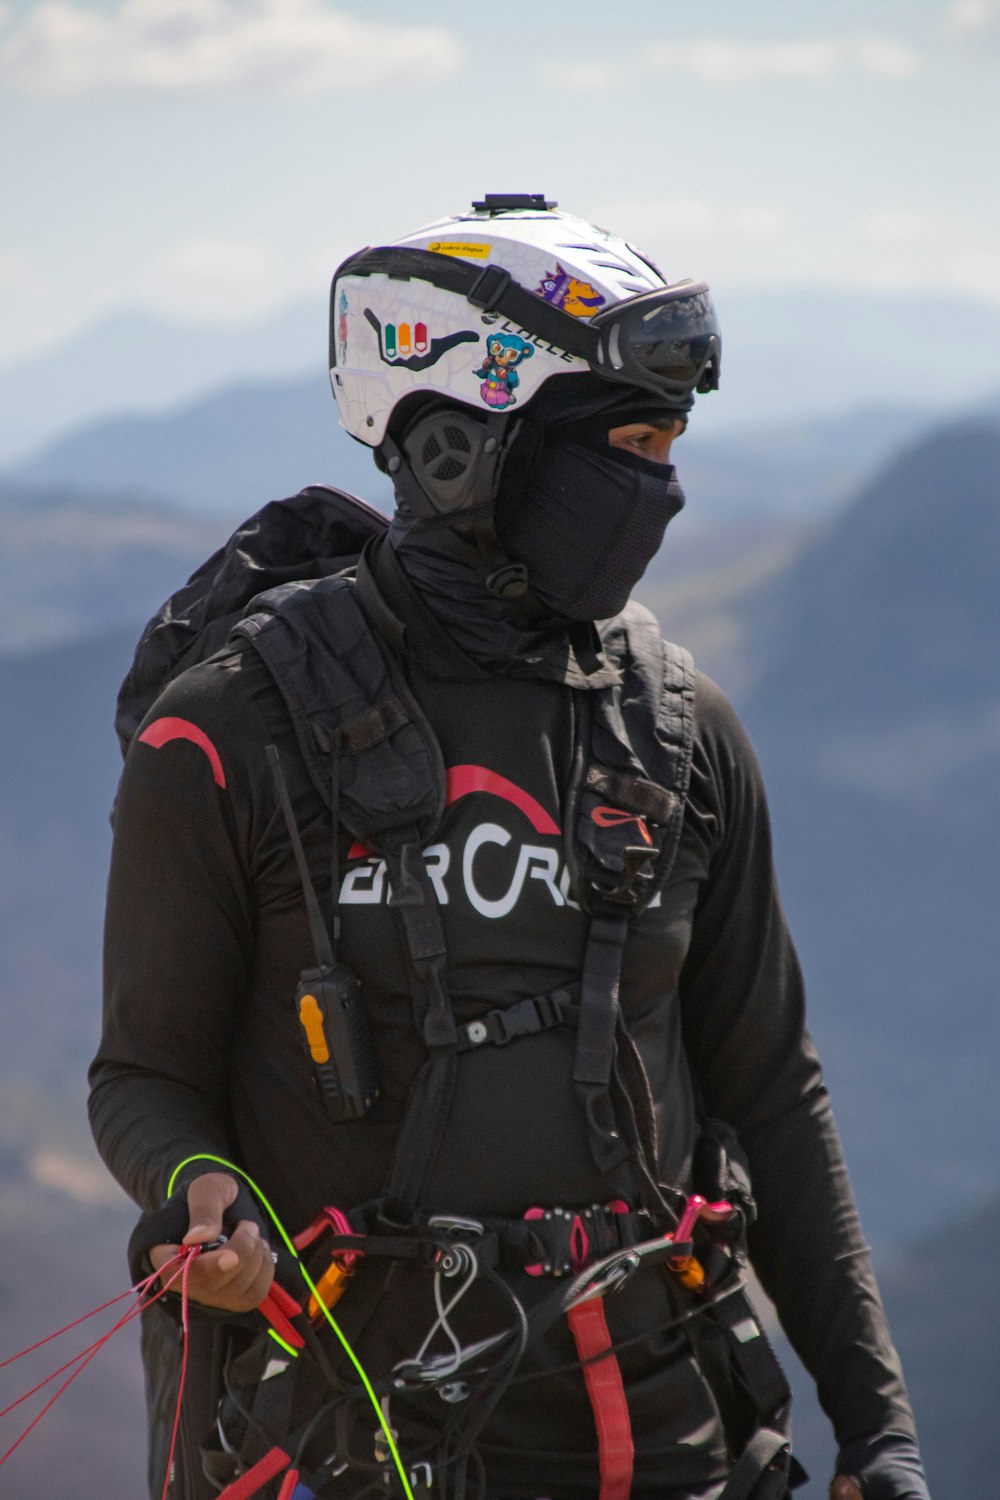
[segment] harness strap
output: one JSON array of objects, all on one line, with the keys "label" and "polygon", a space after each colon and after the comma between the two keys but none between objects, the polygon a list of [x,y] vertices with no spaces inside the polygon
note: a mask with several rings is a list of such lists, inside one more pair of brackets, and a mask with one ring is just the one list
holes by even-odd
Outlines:
[{"label": "harness strap", "polygon": [[[580,1209],[537,1208],[521,1219],[480,1215],[476,1220],[468,1220],[466,1232],[474,1242],[480,1269],[557,1276],[567,1275],[581,1253],[595,1260],[655,1240],[657,1227],[645,1212],[620,1212],[617,1207],[595,1204]],[[388,1217],[386,1201],[380,1198],[352,1211],[352,1221],[361,1228],[359,1233],[332,1233],[322,1242],[331,1257],[362,1254],[371,1259],[386,1258],[432,1266],[453,1235],[438,1226],[412,1223],[403,1227]]]},{"label": "harness strap", "polygon": [[751,1397],[762,1422],[773,1421],[790,1400],[790,1391],[781,1366],[748,1296],[743,1292],[716,1304],[710,1315],[726,1336],[731,1358],[739,1376]]},{"label": "harness strap", "polygon": [[474,1050],[484,1045],[503,1046],[516,1039],[562,1025],[575,1025],[579,1017],[579,1005],[574,1005],[570,989],[558,989],[549,994],[529,998],[509,1007],[493,1010],[471,1022],[459,1026],[457,1046],[460,1052]]},{"label": "harness strap", "polygon": [[603,1298],[595,1297],[570,1309],[566,1317],[574,1339],[594,1417],[598,1441],[599,1468],[601,1479],[600,1500],[629,1500],[634,1460],[634,1449],[630,1418],[620,1366],[616,1355],[610,1353],[612,1342],[606,1318]]},{"label": "harness strap", "polygon": [[768,1428],[761,1428],[754,1435],[736,1463],[718,1500],[780,1500],[787,1494],[790,1448],[787,1434]]},{"label": "harness strap", "polygon": [[386,1197],[388,1218],[400,1224],[411,1220],[441,1146],[456,1082],[458,1036],[448,988],[445,937],[434,888],[424,862],[419,834],[414,829],[384,850],[392,888],[389,904],[395,910],[413,974],[415,1021],[430,1054],[413,1086],[398,1136]]},{"label": "harness strap", "polygon": [[610,1094],[610,1085],[615,1056],[615,1036],[618,1019],[619,992],[625,944],[628,936],[628,913],[625,907],[605,907],[592,914],[583,965],[580,1012],[573,1073],[576,1094],[586,1120],[592,1157],[599,1170],[606,1173],[612,1171],[628,1157],[628,1149],[617,1126]]}]

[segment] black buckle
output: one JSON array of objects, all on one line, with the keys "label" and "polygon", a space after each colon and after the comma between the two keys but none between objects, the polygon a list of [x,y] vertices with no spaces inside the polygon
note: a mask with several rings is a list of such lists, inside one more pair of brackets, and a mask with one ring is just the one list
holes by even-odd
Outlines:
[{"label": "black buckle", "polygon": [[466,293],[469,303],[481,310],[494,310],[498,299],[507,290],[513,279],[508,271],[499,265],[487,265]]},{"label": "black buckle", "polygon": [[629,846],[622,851],[623,869],[619,880],[615,887],[602,893],[605,899],[618,905],[631,906],[637,904],[637,897],[633,888],[638,877],[645,877],[644,866],[656,856],[657,850],[640,846]]}]

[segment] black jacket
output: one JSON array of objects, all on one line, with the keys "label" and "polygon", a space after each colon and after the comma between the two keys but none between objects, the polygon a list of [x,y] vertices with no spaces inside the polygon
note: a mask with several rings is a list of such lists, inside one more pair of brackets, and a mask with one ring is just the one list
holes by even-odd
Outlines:
[{"label": "black jacket", "polygon": [[[315,885],[330,896],[330,821],[303,769],[281,697],[253,650],[241,644],[192,669],[167,689],[146,719],[179,718],[200,732],[157,749],[137,741],[128,754],[118,802],[107,919],[105,1031],[91,1074],[95,1139],[115,1176],[144,1208],[158,1205],[175,1165],[195,1152],[214,1151],[246,1166],[290,1225],[302,1226],[326,1202],[349,1206],[377,1195],[386,1175],[409,1085],[423,1054],[411,1017],[405,960],[386,900],[385,868],[341,837],[343,954],[362,979],[385,1091],[371,1118],[331,1127],[314,1093],[291,1001],[311,949],[298,878],[263,750],[279,745]],[[626,952],[621,1007],[653,1084],[662,1180],[685,1186],[696,1132],[696,1102],[737,1129],[748,1156],[760,1215],[749,1242],[754,1266],[817,1387],[841,1444],[886,1429],[912,1433],[911,1416],[857,1219],[818,1062],[805,1028],[802,979],[775,888],[764,790],[747,736],[717,686],[699,675],[692,779],[681,846],[667,888],[636,924]],[[459,1022],[578,977],[586,922],[570,898],[562,857],[562,816],[580,687],[550,674],[503,676],[467,658],[425,608],[385,543],[374,549],[373,578],[392,617],[411,686],[438,735],[449,772],[449,807],[427,859],[442,904],[452,995]],[[519,1215],[533,1205],[604,1203],[628,1189],[594,1169],[572,1087],[572,1034],[555,1032],[465,1057],[430,1199],[448,1212]],[[651,1339],[623,1360],[636,1433],[638,1485],[705,1482],[725,1472],[725,1446],[712,1400],[684,1348]],[[578,1377],[566,1377],[550,1405],[532,1384],[506,1398],[488,1437],[512,1474],[537,1471],[561,1447],[560,1478],[577,1456],[576,1494],[593,1485],[593,1426]],[[663,1320],[656,1298],[639,1295],[616,1306],[618,1337]],[[568,1358],[562,1333],[538,1357],[540,1368]]]}]

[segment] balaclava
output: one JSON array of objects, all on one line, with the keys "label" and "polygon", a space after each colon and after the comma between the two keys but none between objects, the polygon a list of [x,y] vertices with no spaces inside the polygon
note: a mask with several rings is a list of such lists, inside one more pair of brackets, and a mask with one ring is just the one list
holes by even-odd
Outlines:
[{"label": "balaclava", "polygon": [[666,526],[685,504],[673,464],[656,463],[608,444],[609,428],[643,422],[656,424],[680,414],[638,393],[629,399],[566,421],[531,426],[519,440],[504,471],[496,508],[496,530],[511,559],[526,564],[532,594],[554,615],[570,621],[594,621],[609,618],[622,610],[662,543]]},{"label": "balaclava", "polygon": [[581,640],[578,623],[608,618],[620,611],[661,544],[666,526],[685,502],[672,465],[657,464],[608,445],[608,429],[634,422],[659,422],[684,417],[692,402],[668,403],[635,388],[615,386],[590,374],[552,378],[532,403],[511,440],[495,507],[495,531],[507,556],[527,567],[529,592],[525,599],[498,599],[488,591],[482,553],[460,515],[424,520],[414,517],[401,502],[389,536],[402,566],[427,606],[467,652],[484,665],[515,673],[523,663],[565,659],[568,640]]}]

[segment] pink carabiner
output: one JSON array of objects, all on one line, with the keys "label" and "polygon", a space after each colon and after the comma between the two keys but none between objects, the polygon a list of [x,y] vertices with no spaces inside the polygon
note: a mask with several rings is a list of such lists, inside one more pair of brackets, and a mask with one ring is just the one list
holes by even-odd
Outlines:
[{"label": "pink carabiner", "polygon": [[702,1219],[712,1222],[722,1222],[729,1218],[735,1211],[731,1204],[724,1199],[711,1204],[698,1194],[694,1194],[688,1200],[675,1231],[664,1238],[679,1244],[685,1243],[691,1239],[696,1224]]},{"label": "pink carabiner", "polygon": [[[332,1206],[326,1206],[316,1216],[310,1225],[292,1239],[296,1250],[303,1251],[311,1247],[327,1230],[339,1235],[353,1235],[355,1232],[344,1212]],[[343,1264],[345,1270],[349,1269],[363,1253],[362,1251],[337,1251],[335,1258]]]}]

